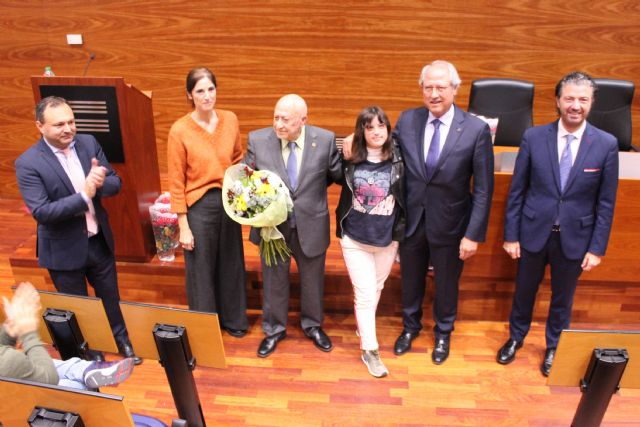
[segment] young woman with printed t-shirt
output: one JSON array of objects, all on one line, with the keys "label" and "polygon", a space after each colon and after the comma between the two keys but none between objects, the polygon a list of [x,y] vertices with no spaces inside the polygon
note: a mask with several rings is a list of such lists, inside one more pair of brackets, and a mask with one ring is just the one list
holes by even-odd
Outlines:
[{"label": "young woman with printed t-shirt", "polygon": [[372,376],[383,377],[389,373],[380,358],[376,333],[375,314],[385,281],[389,275],[397,254],[398,244],[404,235],[404,168],[400,149],[391,136],[391,125],[386,115],[380,107],[372,106],[364,109],[357,118],[351,151],[351,159],[343,161],[344,182],[336,214],[337,234],[340,239],[344,258],[354,290],[354,306],[363,361]]}]

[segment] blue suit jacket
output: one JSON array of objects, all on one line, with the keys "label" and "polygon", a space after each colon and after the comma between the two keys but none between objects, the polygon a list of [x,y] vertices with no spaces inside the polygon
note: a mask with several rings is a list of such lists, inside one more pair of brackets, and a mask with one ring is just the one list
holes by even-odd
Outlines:
[{"label": "blue suit jacket", "polygon": [[547,125],[530,128],[525,132],[517,157],[507,203],[505,225],[505,241],[519,241],[521,246],[528,251],[535,252],[542,250],[548,239],[555,220],[559,217],[561,243],[565,256],[570,259],[582,259],[587,251],[599,256],[605,254],[612,223],[618,180],[618,145],[615,137],[587,123],[574,164],[563,192],[560,191],[560,177],[557,141],[558,121]]},{"label": "blue suit jacket", "polygon": [[[70,180],[53,152],[41,138],[15,161],[16,174],[20,191],[25,202],[37,222],[37,252],[40,267],[57,270],[68,270],[79,269],[85,265],[88,253],[88,238],[85,215],[88,206],[80,194],[76,192]],[[75,138],[75,146],[78,157],[86,175],[90,172],[92,158],[96,158],[100,165],[107,168],[107,174],[103,185],[92,199],[100,229],[110,249],[114,251],[114,244],[106,210],[102,207],[101,197],[115,195],[120,191],[121,181],[109,164],[100,146],[93,136],[77,134]]]},{"label": "blue suit jacket", "polygon": [[[494,183],[493,151],[489,128],[484,122],[456,107],[451,127],[434,172],[429,180],[426,176],[424,149],[424,134],[428,116],[428,111],[424,106],[402,112],[393,131],[394,136],[400,144],[405,160],[406,203],[407,209],[406,235],[410,236],[415,232],[424,213],[426,233],[430,243],[438,245],[447,245],[458,244],[463,237],[479,242],[485,240]],[[473,192],[471,192],[471,181],[473,177]]]}]

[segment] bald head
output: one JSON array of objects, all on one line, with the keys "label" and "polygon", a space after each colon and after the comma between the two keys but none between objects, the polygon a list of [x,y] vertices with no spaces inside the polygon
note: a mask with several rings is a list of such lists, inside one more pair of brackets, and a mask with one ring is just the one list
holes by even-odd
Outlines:
[{"label": "bald head", "polygon": [[307,119],[307,107],[303,98],[295,94],[288,94],[279,99],[274,110],[274,121],[273,126],[276,133],[279,138],[290,141],[295,141],[300,135],[302,128],[305,124]]}]

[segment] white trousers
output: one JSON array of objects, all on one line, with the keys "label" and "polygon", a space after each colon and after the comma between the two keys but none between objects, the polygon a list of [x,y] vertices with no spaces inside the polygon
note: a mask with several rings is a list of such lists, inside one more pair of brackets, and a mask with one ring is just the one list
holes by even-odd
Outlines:
[{"label": "white trousers", "polygon": [[379,348],[376,333],[376,321],[375,316],[377,307],[385,281],[389,275],[398,250],[398,242],[393,241],[387,247],[380,247],[363,244],[353,240],[346,235],[340,241],[345,262],[354,291],[354,308],[357,324],[357,328],[360,339],[360,349],[365,350],[375,350]]}]

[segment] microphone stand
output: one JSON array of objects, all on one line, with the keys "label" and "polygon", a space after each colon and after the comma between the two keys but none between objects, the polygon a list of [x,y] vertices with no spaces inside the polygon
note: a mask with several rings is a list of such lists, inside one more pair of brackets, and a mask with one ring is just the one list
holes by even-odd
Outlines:
[{"label": "microphone stand", "polygon": [[91,52],[90,51],[89,57],[84,68],[84,70],[82,76],[82,77],[86,76],[88,69],[92,60],[95,58],[95,54]]}]

